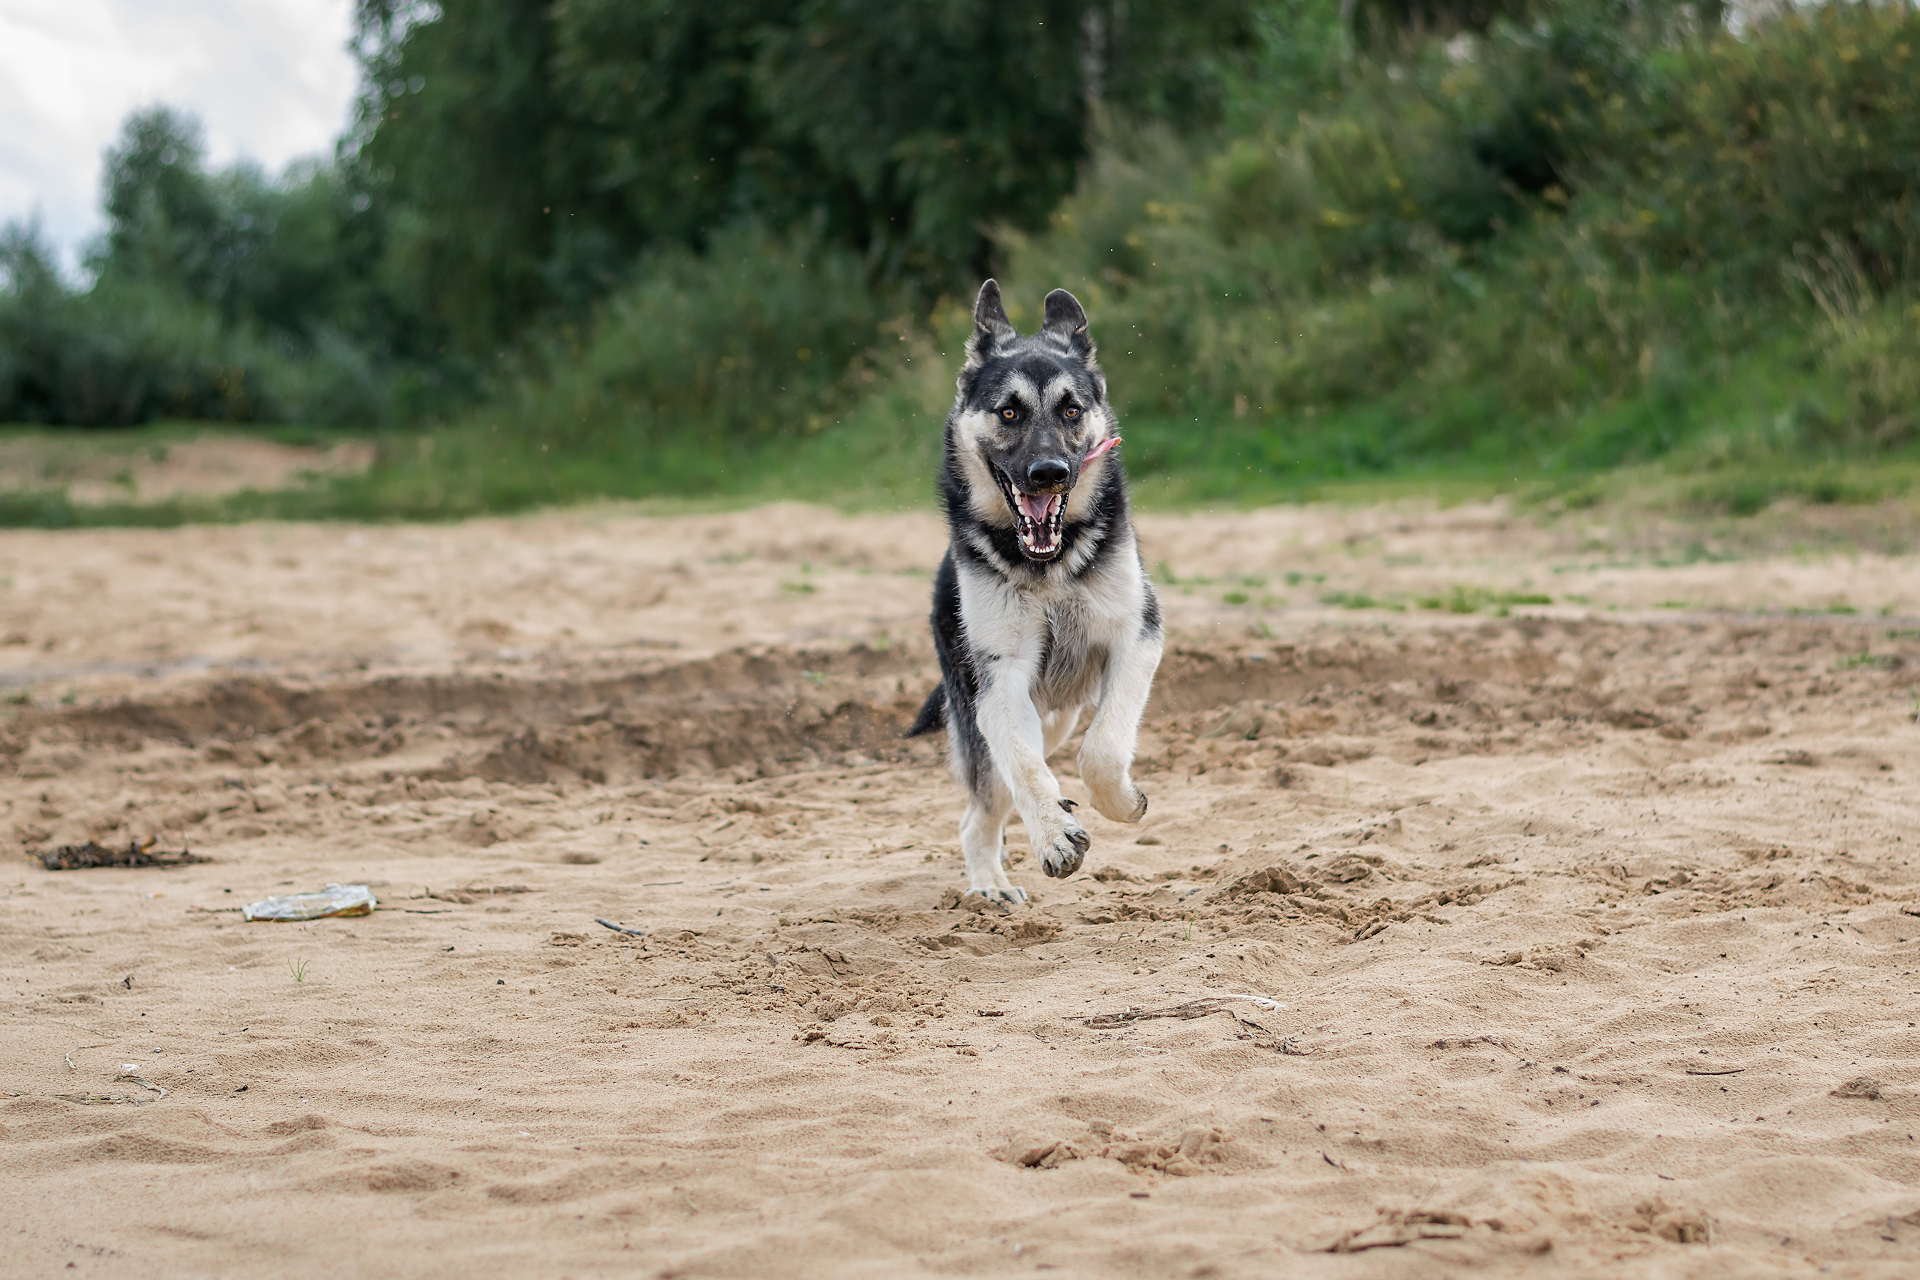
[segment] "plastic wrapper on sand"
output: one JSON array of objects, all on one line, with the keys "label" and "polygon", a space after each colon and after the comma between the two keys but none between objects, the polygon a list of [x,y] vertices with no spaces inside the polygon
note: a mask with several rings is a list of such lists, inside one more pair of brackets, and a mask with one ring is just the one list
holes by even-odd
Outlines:
[{"label": "plastic wrapper on sand", "polygon": [[378,901],[367,886],[330,884],[321,892],[280,896],[270,898],[244,906],[244,918],[249,921],[304,921],[324,918],[362,916],[371,913]]}]

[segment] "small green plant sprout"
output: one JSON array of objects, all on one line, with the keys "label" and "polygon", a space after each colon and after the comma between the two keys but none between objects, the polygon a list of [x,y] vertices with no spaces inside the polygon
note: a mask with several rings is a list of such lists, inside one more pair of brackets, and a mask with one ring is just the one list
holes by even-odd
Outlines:
[{"label": "small green plant sprout", "polygon": [[826,673],[821,671],[807,670],[801,673],[804,678],[808,680],[817,688],[823,685],[826,678]]},{"label": "small green plant sprout", "polygon": [[288,968],[291,976],[296,983],[303,983],[308,971],[308,961],[302,958],[289,961]]},{"label": "small green plant sprout", "polygon": [[1243,605],[1249,603],[1250,597],[1246,592],[1236,590],[1225,593],[1222,598],[1223,603],[1230,605]]}]

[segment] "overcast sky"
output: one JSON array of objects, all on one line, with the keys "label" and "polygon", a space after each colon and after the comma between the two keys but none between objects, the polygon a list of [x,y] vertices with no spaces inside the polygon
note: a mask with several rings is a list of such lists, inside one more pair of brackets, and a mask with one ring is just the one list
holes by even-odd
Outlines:
[{"label": "overcast sky", "polygon": [[44,232],[71,266],[81,246],[99,232],[101,155],[130,109],[162,102],[192,111],[204,122],[210,159],[218,165],[246,156],[276,171],[296,157],[328,151],[346,122],[356,85],[356,69],[347,51],[353,0],[0,0],[0,223],[39,214]]}]

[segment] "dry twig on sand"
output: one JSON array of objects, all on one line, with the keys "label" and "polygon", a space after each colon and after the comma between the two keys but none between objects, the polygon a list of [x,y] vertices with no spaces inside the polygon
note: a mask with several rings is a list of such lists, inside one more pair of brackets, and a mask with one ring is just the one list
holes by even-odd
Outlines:
[{"label": "dry twig on sand", "polygon": [[[1382,1211],[1381,1221],[1344,1232],[1332,1240],[1315,1248],[1313,1252],[1342,1254],[1363,1252],[1371,1249],[1400,1247],[1420,1241],[1458,1239],[1472,1226],[1467,1216],[1449,1212],[1419,1211]],[[1329,1164],[1336,1163],[1322,1153]]]},{"label": "dry twig on sand", "polygon": [[116,1076],[116,1080],[122,1080],[137,1084],[144,1088],[157,1094],[162,1098],[166,1097],[169,1091],[164,1088],[145,1079],[137,1074],[137,1064],[123,1064],[121,1072]]},{"label": "dry twig on sand", "polygon": [[1286,1007],[1266,996],[1235,994],[1199,999],[1160,1009],[1143,1009],[1132,1007],[1117,1013],[1089,1015],[1068,1015],[1068,1020],[1078,1020],[1091,1029],[1110,1029],[1136,1022],[1157,1019],[1194,1019],[1227,1009],[1228,1004],[1238,1001],[1250,1001],[1264,1008],[1277,1011]]},{"label": "dry twig on sand", "polygon": [[1284,1010],[1285,1006],[1267,997],[1249,994],[1232,994],[1200,999],[1160,1009],[1143,1009],[1132,1007],[1117,1013],[1090,1015],[1065,1015],[1066,1020],[1081,1021],[1088,1029],[1115,1029],[1146,1020],[1165,1019],[1189,1020],[1224,1011],[1238,1024],[1268,1039],[1266,1046],[1289,1056],[1306,1056],[1311,1052],[1301,1041],[1298,1034],[1281,1037],[1262,1024],[1234,1012],[1229,1006],[1236,1001],[1249,1001],[1272,1011]]}]

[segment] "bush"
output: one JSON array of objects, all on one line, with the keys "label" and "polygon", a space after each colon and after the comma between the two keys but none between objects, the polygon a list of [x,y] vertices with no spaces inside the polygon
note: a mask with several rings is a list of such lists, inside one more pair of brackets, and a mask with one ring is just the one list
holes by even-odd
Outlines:
[{"label": "bush", "polygon": [[[1113,136],[1043,235],[1002,239],[1016,292],[1066,285],[1086,297],[1135,442],[1134,465],[1208,469],[1229,489],[1252,475],[1344,474],[1447,459],[1553,470],[1604,466],[1665,455],[1683,442],[1731,432],[1779,447],[1888,447],[1910,439],[1919,362],[1908,296],[1920,255],[1920,15],[1909,7],[1839,3],[1755,21],[1743,38],[1696,27],[1688,10],[1590,0],[1542,0],[1526,25],[1495,21],[1488,36],[1415,41],[1349,61],[1334,84],[1296,75],[1292,90],[1256,80],[1241,86],[1235,132],[1209,160],[1191,157],[1168,135]],[[1329,41],[1294,28],[1270,61],[1286,69],[1290,49]],[[1326,21],[1326,7],[1294,0],[1303,21]]]},{"label": "bush", "polygon": [[587,335],[561,333],[532,348],[521,371],[483,408],[418,442],[397,441],[374,476],[351,487],[380,489],[376,505],[410,514],[448,516],[597,497],[694,496],[739,489],[772,472],[861,393],[880,384],[871,352],[877,337],[907,330],[868,284],[857,258],[807,236],[778,237],[752,224],[724,229],[704,255],[675,248],[644,261],[636,282],[609,299]]},{"label": "bush", "polygon": [[718,460],[777,434],[816,430],[857,381],[856,363],[871,344],[884,309],[867,286],[860,262],[850,253],[800,236],[785,240],[750,225],[720,232],[705,255],[673,249],[643,262],[636,283],[613,297],[579,346],[556,341],[545,354],[545,371],[517,385],[482,416],[512,433],[569,452],[601,454],[683,440],[706,445]]},{"label": "bush", "polygon": [[375,426],[388,416],[385,389],[365,356],[351,345],[325,334],[306,355],[294,352],[289,341],[261,335],[250,326],[225,324],[216,311],[155,280],[105,280],[82,293],[67,289],[51,268],[47,253],[31,232],[15,226],[0,234],[0,421],[90,427],[138,424],[165,417],[227,422],[304,422],[317,425]]}]

